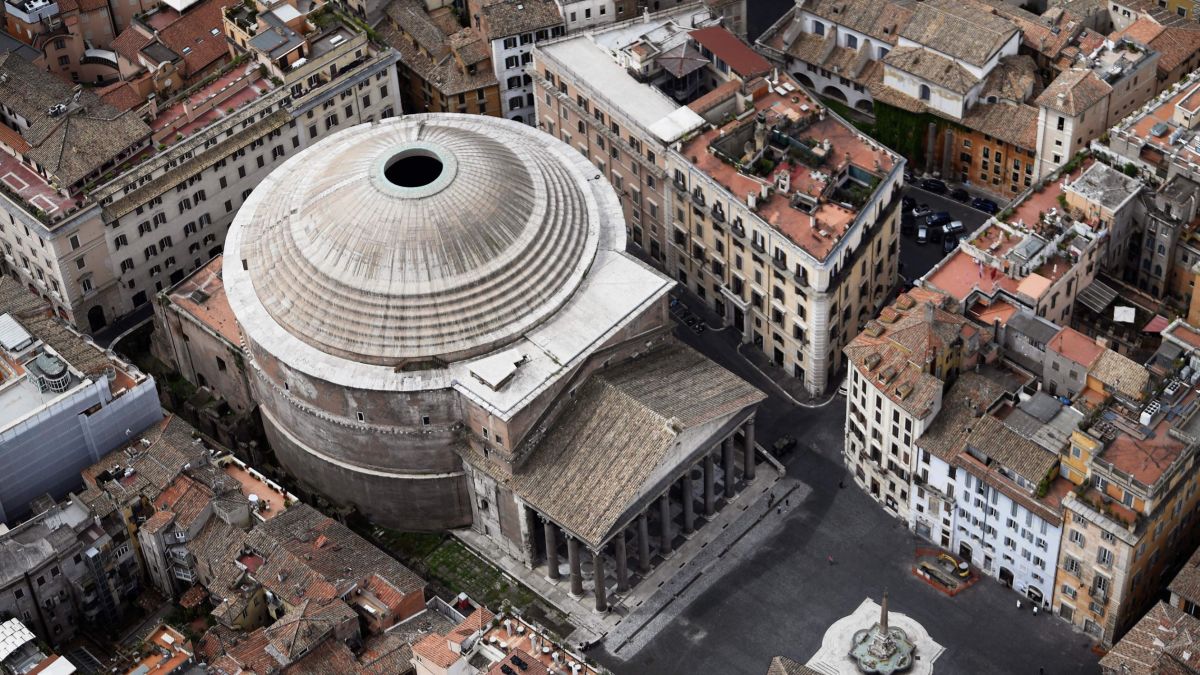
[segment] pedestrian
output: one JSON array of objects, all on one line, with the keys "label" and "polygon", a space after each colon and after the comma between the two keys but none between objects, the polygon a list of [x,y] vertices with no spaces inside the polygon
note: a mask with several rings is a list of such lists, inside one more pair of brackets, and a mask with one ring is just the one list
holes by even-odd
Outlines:
[{"label": "pedestrian", "polygon": [[789,505],[789,499],[785,499],[784,503],[784,507],[788,507]]},{"label": "pedestrian", "polygon": [[1021,600],[1018,599],[1017,602],[1017,608],[1019,611],[1022,607],[1022,603]]},{"label": "pedestrian", "polygon": [[828,563],[831,567],[834,563],[834,560],[832,556],[833,555],[828,555],[827,558]]},{"label": "pedestrian", "polygon": [[1035,617],[1038,613],[1039,609],[1037,605],[1033,605],[1032,612]]},{"label": "pedestrian", "polygon": [[838,485],[839,489],[844,489],[844,480],[839,480],[839,481]]}]

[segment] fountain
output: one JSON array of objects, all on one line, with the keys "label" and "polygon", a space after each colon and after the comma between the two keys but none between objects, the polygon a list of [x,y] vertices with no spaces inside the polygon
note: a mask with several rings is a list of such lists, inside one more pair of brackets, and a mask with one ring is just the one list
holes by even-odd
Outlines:
[{"label": "fountain", "polygon": [[913,665],[914,644],[902,628],[888,626],[888,596],[885,590],[880,609],[880,619],[872,628],[859,630],[854,633],[849,657],[856,662],[861,672],[888,675],[907,670]]}]

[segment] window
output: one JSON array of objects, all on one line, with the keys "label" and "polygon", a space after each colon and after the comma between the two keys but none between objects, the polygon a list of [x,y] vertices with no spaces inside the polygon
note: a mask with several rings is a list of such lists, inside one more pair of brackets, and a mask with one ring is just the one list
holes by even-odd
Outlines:
[{"label": "window", "polygon": [[71,245],[72,250],[78,249],[80,246],[80,241],[77,235],[72,235],[69,239],[70,247]]},{"label": "window", "polygon": [[856,36],[847,33],[846,38],[846,48],[856,49],[858,46],[858,41]]},{"label": "window", "polygon": [[824,24],[818,21],[813,21],[813,28],[812,32],[817,35],[825,36],[825,28]]},{"label": "window", "polygon": [[1071,542],[1077,546],[1082,547],[1085,545],[1085,539],[1084,535],[1080,532],[1075,529],[1070,530],[1069,539]]},{"label": "window", "polygon": [[1114,559],[1113,552],[1106,548],[1101,547],[1098,551],[1097,560],[1098,563],[1107,567],[1111,567]]},{"label": "window", "polygon": [[924,84],[920,85],[919,93],[920,99],[924,101],[929,101],[931,97],[931,91],[929,87]]}]

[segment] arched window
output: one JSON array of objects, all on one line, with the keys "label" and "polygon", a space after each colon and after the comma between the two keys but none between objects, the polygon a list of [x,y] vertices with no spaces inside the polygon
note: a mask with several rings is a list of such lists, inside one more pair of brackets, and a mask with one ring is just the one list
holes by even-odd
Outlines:
[{"label": "arched window", "polygon": [[920,99],[924,101],[929,101],[931,97],[931,92],[929,87],[924,84],[920,85],[919,95]]}]

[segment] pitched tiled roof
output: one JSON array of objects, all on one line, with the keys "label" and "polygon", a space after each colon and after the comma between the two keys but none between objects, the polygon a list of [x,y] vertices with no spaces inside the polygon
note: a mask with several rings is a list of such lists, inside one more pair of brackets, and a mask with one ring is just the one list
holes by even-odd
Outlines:
[{"label": "pitched tiled roof", "polygon": [[1109,349],[1105,349],[1088,374],[1117,393],[1131,400],[1137,401],[1143,397],[1148,389],[1150,381],[1149,371],[1145,367],[1118,353]]},{"label": "pitched tiled roof", "polygon": [[563,19],[556,3],[551,0],[492,0],[481,9],[486,21],[489,36],[492,40],[564,24]]},{"label": "pitched tiled roof", "polygon": [[[190,463],[198,464],[206,451],[203,446],[193,444],[195,429],[181,419],[172,415],[144,432],[140,437],[150,442],[148,446],[136,442],[131,446],[136,453],[131,459],[122,449],[111,453],[99,462],[83,471],[85,483],[92,485],[105,492],[117,503],[123,504],[142,497],[154,499],[183,471],[183,467]],[[121,471],[115,476],[107,472],[115,465],[120,465]],[[132,470],[129,476],[123,474],[128,470]]]},{"label": "pitched tiled roof", "polygon": [[1105,351],[1095,340],[1072,328],[1066,327],[1059,331],[1047,344],[1047,349],[1087,368],[1091,368]]},{"label": "pitched tiled roof", "polygon": [[1019,103],[1023,103],[1038,85],[1037,65],[1028,55],[1014,55],[1002,58],[997,65],[987,76],[982,96],[985,100],[989,96],[995,96],[999,99]]},{"label": "pitched tiled roof", "polygon": [[282,663],[290,663],[330,636],[340,625],[357,621],[357,615],[345,602],[339,599],[306,600],[265,630],[269,645],[267,649]]},{"label": "pitched tiled roof", "polygon": [[895,44],[901,30],[909,20],[917,3],[913,0],[810,0],[802,6],[805,11],[849,29],[866,35],[889,44]]},{"label": "pitched tiled roof", "polygon": [[[0,54],[0,72],[6,77],[0,78],[0,99],[31,122],[30,127],[21,133],[30,146],[27,156],[40,165],[63,187],[71,186],[107,162],[149,137],[150,129],[138,116],[103,103],[93,91],[85,89],[80,92],[76,103],[72,86],[49,73],[40,69],[14,53]],[[58,104],[68,105],[68,112],[53,117],[46,111]]]},{"label": "pitched tiled roof", "polygon": [[1200,27],[1194,26],[1171,26],[1164,29],[1148,46],[1152,49],[1159,52],[1159,59],[1156,69],[1162,76],[1170,73],[1194,56],[1200,49]]},{"label": "pitched tiled roof", "polygon": [[530,505],[594,547],[605,542],[643,484],[659,469],[681,433],[741,412],[765,398],[761,392],[697,352],[684,346],[670,345],[591,376],[531,452],[530,459],[510,479],[514,491]]},{"label": "pitched tiled roof", "polygon": [[126,81],[119,81],[100,89],[97,93],[103,102],[119,110],[129,110],[138,106],[145,100],[131,83]]},{"label": "pitched tiled roof", "polygon": [[1198,548],[1172,580],[1168,587],[1169,591],[1196,605],[1200,605],[1200,548]]},{"label": "pitched tiled roof", "polygon": [[1074,116],[1089,109],[1112,91],[1112,87],[1099,78],[1089,69],[1074,69],[1062,73],[1034,100],[1037,104],[1068,115]]},{"label": "pitched tiled roof", "polygon": [[927,49],[919,47],[901,46],[894,49],[885,56],[883,61],[887,65],[933,83],[958,94],[965,94],[980,81],[969,71],[954,61]]},{"label": "pitched tiled roof", "polygon": [[916,43],[976,66],[983,66],[1017,31],[1017,27],[1011,22],[992,13],[988,6],[966,0],[928,0],[918,4],[912,17],[901,31],[901,36]]},{"label": "pitched tiled roof", "polygon": [[1038,110],[1030,105],[1005,102],[996,103],[978,103],[967,112],[962,121],[965,126],[1022,148],[1033,150],[1037,144]]},{"label": "pitched tiled roof", "polygon": [[390,634],[367,636],[360,652],[356,656],[342,640],[326,640],[298,662],[288,667],[285,672],[289,675],[344,675],[348,673],[357,673],[363,675],[407,675],[413,672],[411,646],[401,638]]},{"label": "pitched tiled roof", "polygon": [[148,36],[135,26],[131,25],[121,32],[111,43],[111,48],[119,55],[131,63],[136,64],[140,62],[138,56],[139,52],[153,41],[153,36]]},{"label": "pitched tiled roof", "polygon": [[879,319],[869,322],[844,350],[854,367],[880,391],[897,405],[918,418],[924,418],[932,412],[943,386],[942,381],[931,372],[929,367],[935,355],[960,344],[968,356],[978,352],[986,341],[983,331],[959,314],[941,308],[947,296],[921,288],[916,288],[899,296],[895,302],[884,309]]},{"label": "pitched tiled roof", "polygon": [[731,32],[719,25],[692,31],[690,35],[691,39],[703,46],[724,62],[736,73],[744,78],[770,72],[772,67],[770,63]]},{"label": "pitched tiled roof", "polygon": [[454,628],[447,637],[456,642],[460,643],[477,633],[485,630],[495,616],[486,608],[480,607],[474,611]]},{"label": "pitched tiled roof", "polygon": [[489,44],[470,29],[463,29],[448,38],[425,11],[423,4],[417,0],[396,0],[387,6],[388,21],[381,22],[377,29],[382,40],[398,52],[404,65],[411,69],[445,96],[471,92],[479,89],[496,86],[497,82],[494,71],[490,66],[477,65],[475,73],[471,74],[459,66],[453,52],[457,52],[465,64],[479,64],[490,57]]},{"label": "pitched tiled roof", "polygon": [[1036,484],[1049,473],[1050,469],[1057,465],[1058,458],[1056,454],[1025,438],[1005,425],[994,416],[988,414],[982,416],[973,427],[966,441],[968,446],[984,454],[995,462],[1019,475],[1029,482]]},{"label": "pitched tiled roof", "polygon": [[411,646],[414,654],[441,668],[448,668],[458,661],[461,656],[450,650],[446,637],[435,634],[431,634]]},{"label": "pitched tiled roof", "polygon": [[1160,601],[1127,632],[1100,661],[1102,672],[1128,675],[1182,675],[1200,672],[1200,620],[1164,602]]},{"label": "pitched tiled roof", "polygon": [[[301,503],[293,506],[269,520],[256,526],[248,539],[251,545],[268,559],[260,575],[263,585],[280,584],[279,593],[297,595],[286,589],[295,587],[297,578],[302,575],[329,582],[341,594],[353,586],[364,582],[374,573],[405,594],[422,592],[425,582],[413,572],[340,523]],[[276,564],[283,570],[291,570],[291,576],[283,582],[278,582]],[[316,587],[308,585],[304,595],[318,591]]]},{"label": "pitched tiled roof", "polygon": [[996,376],[996,371],[983,368],[980,374],[970,371],[961,373],[944,397],[942,407],[934,421],[916,441],[918,447],[948,462],[962,449],[963,445],[984,412],[1006,392],[1014,388],[1015,383]]},{"label": "pitched tiled roof", "polygon": [[165,46],[183,57],[188,77],[202,71],[211,64],[228,54],[228,48],[222,28],[222,8],[229,0],[207,0],[191,7],[177,20],[159,31],[158,39]]}]

